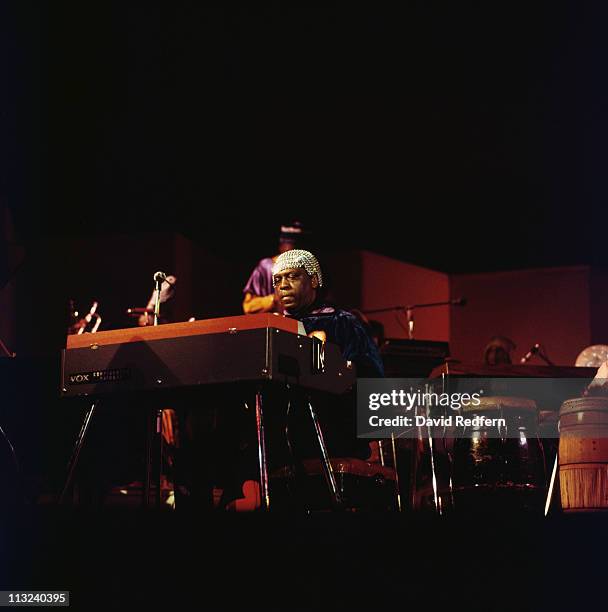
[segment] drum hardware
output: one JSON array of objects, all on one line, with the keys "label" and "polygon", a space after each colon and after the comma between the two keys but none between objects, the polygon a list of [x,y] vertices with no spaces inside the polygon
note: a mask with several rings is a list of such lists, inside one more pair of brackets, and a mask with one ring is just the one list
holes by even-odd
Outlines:
[{"label": "drum hardware", "polygon": [[553,491],[558,467],[558,461],[559,457],[556,455],[553,467],[546,500],[545,504],[544,515],[547,516],[551,503],[553,495]]},{"label": "drum hardware", "polygon": [[68,335],[79,335],[85,333],[96,333],[101,325],[102,319],[97,311],[99,304],[96,300],[93,302],[89,310],[85,316],[80,318],[80,314],[78,310],[76,310],[73,300],[69,300],[69,316],[70,322],[68,325]]},{"label": "drum hardware", "polygon": [[443,512],[443,508],[441,500],[438,493],[437,477],[436,472],[435,451],[433,442],[433,438],[430,431],[430,427],[427,426],[428,433],[428,437],[430,452],[433,498],[434,503],[436,512],[441,516]]},{"label": "drum hardware", "polygon": [[[391,432],[390,445],[390,459],[392,460],[392,465],[395,472],[395,489],[396,505],[397,511],[401,512],[402,510],[400,486],[398,470],[399,469],[396,448],[396,441],[394,432]],[[379,439],[377,442],[378,448],[378,457],[382,468],[387,467],[385,456],[385,452],[389,452],[389,450],[385,451],[383,440]],[[371,456],[375,456],[373,452]]]},{"label": "drum hardware", "polygon": [[[386,440],[386,446],[383,439],[374,440],[370,441],[370,447],[372,451],[371,457],[367,461],[374,463],[379,462],[382,468],[392,468],[395,473],[395,508],[400,512],[403,510],[402,505],[400,485],[399,475],[398,471],[399,467],[396,444],[396,438],[394,432],[391,432],[391,438]],[[377,444],[377,454],[375,450],[374,444]]]},{"label": "drum hardware", "polygon": [[[440,440],[434,437],[427,420],[427,425],[421,427],[417,427],[418,434],[417,438],[418,448],[423,448],[425,441],[428,443],[428,454],[430,471],[432,495],[432,501],[434,512],[440,515],[444,515],[445,505],[439,490],[440,476],[442,471],[440,467],[440,449],[436,448],[435,442]],[[426,400],[419,408],[424,411],[424,416],[429,418],[431,406],[426,404]],[[416,483],[417,476],[416,472],[417,468],[415,460],[412,463],[412,482]],[[453,489],[450,475],[448,491],[450,498],[450,507],[454,506],[452,497]],[[415,485],[412,489],[412,508],[417,508],[416,490]],[[431,385],[425,384],[425,399],[431,388]],[[441,383],[444,387],[446,383],[444,379]],[[447,452],[444,443],[444,450]]]},{"label": "drum hardware", "polygon": [[[393,466],[395,473],[395,483],[397,507],[397,511],[400,512],[402,511],[401,495],[400,487],[399,472],[399,467],[397,461],[396,445],[394,432],[391,432],[391,445],[393,462]],[[381,454],[382,457],[382,451]]]}]

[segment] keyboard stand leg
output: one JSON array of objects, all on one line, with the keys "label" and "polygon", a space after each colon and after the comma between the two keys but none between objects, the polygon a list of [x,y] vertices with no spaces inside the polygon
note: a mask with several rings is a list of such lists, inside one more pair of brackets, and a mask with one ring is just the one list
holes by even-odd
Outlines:
[{"label": "keyboard stand leg", "polygon": [[[162,455],[163,451],[162,426],[162,417],[163,409],[154,409],[146,412],[146,440],[145,473],[142,502],[143,507],[146,508],[150,506],[150,494],[152,478],[154,478],[156,487],[155,496],[155,505],[158,510],[161,506]],[[154,455],[156,455],[158,463],[154,466]],[[153,474],[154,467],[156,467],[156,472]]]},{"label": "keyboard stand leg", "polygon": [[315,430],[321,453],[321,457],[324,475],[328,488],[332,504],[335,509],[342,509],[343,505],[341,494],[338,489],[335,477],[321,428],[317,417],[312,405],[309,400],[308,405],[310,414]]},{"label": "keyboard stand leg", "polygon": [[153,411],[145,408],[145,431],[146,435],[145,452],[145,470],[142,495],[142,506],[147,509],[149,505],[149,499],[151,483],[152,461],[153,435],[152,431],[153,427]]},{"label": "keyboard stand leg", "polygon": [[161,487],[162,483],[163,461],[163,439],[162,430],[163,410],[159,409],[155,411],[156,415],[156,431],[157,449],[158,463],[156,489],[156,508],[161,509],[162,493]]},{"label": "keyboard stand leg", "polygon": [[255,397],[256,421],[256,425],[258,444],[258,456],[260,475],[260,483],[262,503],[263,509],[267,511],[270,509],[268,474],[267,462],[264,431],[262,403],[262,392],[258,390]]},{"label": "keyboard stand leg", "polygon": [[71,486],[80,455],[90,423],[98,402],[95,400],[87,410],[84,417],[80,432],[79,432],[68,466],[67,475],[63,490],[59,498],[59,504],[63,503]]}]

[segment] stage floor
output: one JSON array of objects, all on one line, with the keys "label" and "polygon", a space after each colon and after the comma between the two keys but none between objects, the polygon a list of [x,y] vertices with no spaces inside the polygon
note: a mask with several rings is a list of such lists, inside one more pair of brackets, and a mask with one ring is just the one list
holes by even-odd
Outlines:
[{"label": "stage floor", "polygon": [[70,590],[72,610],[158,609],[171,610],[355,610],[368,609],[404,610],[419,606],[429,609],[504,610],[583,610],[606,597],[604,572],[608,539],[607,514],[560,515],[547,519],[517,516],[441,518],[393,514],[322,514],[311,516],[272,514],[229,515],[224,513],[201,515],[116,508],[96,510],[31,505],[17,516],[4,517],[2,524],[1,589]]}]

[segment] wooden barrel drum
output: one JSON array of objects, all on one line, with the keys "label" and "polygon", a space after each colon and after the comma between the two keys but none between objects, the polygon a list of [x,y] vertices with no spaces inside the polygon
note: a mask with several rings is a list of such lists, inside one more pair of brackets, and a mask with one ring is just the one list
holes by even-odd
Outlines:
[{"label": "wooden barrel drum", "polygon": [[584,397],[564,401],[560,411],[559,472],[562,509],[566,511],[594,511],[608,509],[608,398],[600,397]]}]

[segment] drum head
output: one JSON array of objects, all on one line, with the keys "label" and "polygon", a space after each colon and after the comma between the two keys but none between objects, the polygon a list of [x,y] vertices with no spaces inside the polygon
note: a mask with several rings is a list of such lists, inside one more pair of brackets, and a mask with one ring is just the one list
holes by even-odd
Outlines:
[{"label": "drum head", "polygon": [[574,398],[564,401],[560,409],[559,414],[561,416],[583,412],[608,412],[608,397],[598,397],[590,396],[588,397]]},{"label": "drum head", "polygon": [[608,345],[591,345],[583,350],[578,356],[575,363],[575,366],[580,367],[598,367],[608,360]]},{"label": "drum head", "polygon": [[479,402],[476,406],[472,403],[461,408],[462,412],[498,411],[503,410],[512,410],[536,412],[537,408],[535,401],[527,398],[504,396],[489,396],[479,398]]}]

